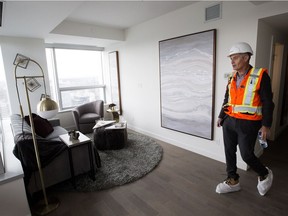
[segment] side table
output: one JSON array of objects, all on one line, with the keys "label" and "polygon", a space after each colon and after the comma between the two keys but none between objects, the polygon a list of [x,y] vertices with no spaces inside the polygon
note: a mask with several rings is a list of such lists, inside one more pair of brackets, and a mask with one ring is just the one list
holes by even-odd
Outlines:
[{"label": "side table", "polygon": [[120,126],[119,127],[119,123],[117,123],[110,126],[106,126],[102,127],[94,128],[93,135],[94,143],[98,150],[114,150],[121,149],[127,145],[127,125],[128,124],[124,123]]},{"label": "side table", "polygon": [[79,133],[80,135],[78,139],[71,139],[69,135],[67,134],[60,135],[59,137],[68,147],[68,151],[70,167],[72,183],[74,187],[76,187],[75,178],[73,161],[72,157],[72,153],[71,149],[81,145],[85,145],[85,143],[88,147],[88,149],[90,164],[90,170],[91,178],[94,182],[95,178],[95,171],[93,159],[92,147],[92,143],[90,139],[86,136],[80,132]]}]

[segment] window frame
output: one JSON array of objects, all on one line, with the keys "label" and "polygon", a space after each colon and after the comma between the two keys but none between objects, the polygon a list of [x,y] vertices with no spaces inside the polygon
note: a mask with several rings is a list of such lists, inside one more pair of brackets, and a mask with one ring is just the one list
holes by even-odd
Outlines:
[{"label": "window frame", "polygon": [[[54,98],[58,103],[60,112],[61,111],[66,111],[70,110],[76,106],[64,107],[63,106],[62,93],[66,91],[82,90],[91,89],[102,89],[103,91],[103,96],[104,104],[106,101],[106,85],[104,82],[103,54],[104,48],[90,46],[74,45],[63,45],[65,44],[59,45],[52,45],[46,44],[45,50],[50,49],[52,49],[52,57],[50,57],[52,62],[51,61],[52,72],[48,75],[52,74],[53,76],[54,77],[49,77],[49,79],[53,79],[54,85],[54,89],[49,90],[55,92],[55,98]],[[56,49],[76,50],[91,51],[97,51],[101,52],[101,64],[102,84],[83,86],[60,87],[59,84],[59,79],[57,67],[56,52],[55,54]],[[51,89],[51,85],[49,81],[49,86]]]}]

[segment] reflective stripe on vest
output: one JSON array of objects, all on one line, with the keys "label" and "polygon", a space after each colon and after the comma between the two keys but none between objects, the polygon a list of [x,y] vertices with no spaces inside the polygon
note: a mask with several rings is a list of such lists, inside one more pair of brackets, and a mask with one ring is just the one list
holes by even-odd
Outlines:
[{"label": "reflective stripe on vest", "polygon": [[249,113],[253,114],[262,115],[262,107],[256,107],[241,105],[234,105],[236,106],[232,106],[232,112],[237,113],[237,112],[244,113]]},{"label": "reflective stripe on vest", "polygon": [[[228,86],[228,90],[230,93],[231,85],[231,81],[236,74],[236,71],[233,71],[231,75],[230,75],[228,79],[230,84]],[[231,96],[229,93],[228,100],[227,106],[228,104],[229,106],[229,102],[231,101]]]},{"label": "reflective stripe on vest", "polygon": [[255,92],[254,94],[257,85],[262,68],[253,68],[253,72],[252,70],[247,81],[247,86],[245,90],[243,101],[243,104],[248,106],[252,106],[255,94]]}]

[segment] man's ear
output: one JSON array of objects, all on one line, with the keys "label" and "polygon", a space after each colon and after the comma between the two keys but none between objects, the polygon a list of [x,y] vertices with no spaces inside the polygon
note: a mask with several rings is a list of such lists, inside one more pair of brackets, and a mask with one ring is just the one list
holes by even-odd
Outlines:
[{"label": "man's ear", "polygon": [[249,62],[250,58],[249,54],[245,54],[244,56],[244,60],[247,62]]}]

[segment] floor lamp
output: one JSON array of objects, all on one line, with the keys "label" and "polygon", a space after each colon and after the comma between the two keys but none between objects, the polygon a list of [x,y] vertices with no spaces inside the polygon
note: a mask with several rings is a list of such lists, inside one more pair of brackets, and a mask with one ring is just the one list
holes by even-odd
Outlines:
[{"label": "floor lamp", "polygon": [[[51,118],[58,113],[58,106],[56,102],[47,97],[46,90],[45,79],[42,67],[34,60],[20,54],[17,54],[15,58],[14,63],[15,67],[14,72],[16,84],[16,88],[22,119],[24,116],[20,98],[18,87],[18,80],[23,80],[24,82],[27,103],[28,105],[28,109],[31,128],[32,136],[34,147],[36,159],[40,177],[41,185],[42,190],[44,199],[32,208],[33,212],[38,215],[46,215],[54,210],[58,207],[60,202],[55,198],[47,198],[46,190],[44,180],[37,142],[34,123],[32,115],[31,106],[29,95],[29,91],[32,92],[39,88],[41,85],[36,80],[42,77],[45,91],[45,95],[37,105],[37,111],[40,116],[44,118]],[[36,68],[40,69],[41,75],[23,76],[17,76],[17,71],[20,67],[26,69],[30,62],[36,65]]]}]

